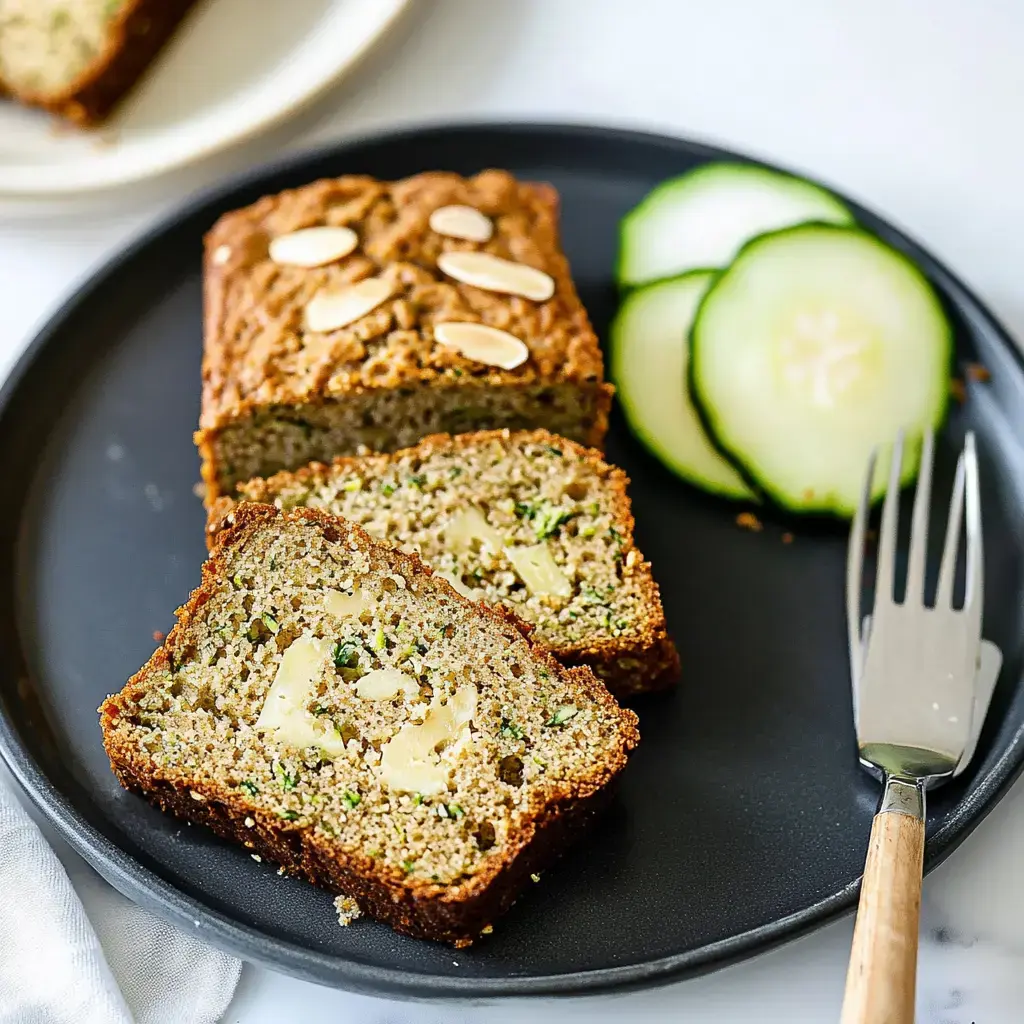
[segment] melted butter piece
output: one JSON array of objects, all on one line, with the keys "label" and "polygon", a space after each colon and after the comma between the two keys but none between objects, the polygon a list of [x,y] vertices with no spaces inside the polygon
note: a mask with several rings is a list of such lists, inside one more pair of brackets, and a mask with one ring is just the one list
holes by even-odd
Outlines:
[{"label": "melted butter piece", "polygon": [[502,550],[505,540],[487,521],[478,508],[470,507],[455,515],[445,529],[445,535],[450,549],[462,551],[471,549],[473,540],[478,540],[488,545],[496,552]]},{"label": "melted butter piece", "polygon": [[394,668],[384,668],[371,671],[356,681],[355,692],[360,698],[368,700],[391,700],[401,692],[407,700],[415,699],[419,694],[419,686],[412,677]]},{"label": "melted butter piece", "polygon": [[369,609],[369,602],[365,593],[357,588],[351,596],[336,590],[329,591],[325,598],[325,606],[328,613],[340,618],[357,618],[365,611]]},{"label": "melted butter piece", "polygon": [[292,642],[284,653],[256,723],[257,730],[273,731],[278,741],[288,747],[299,749],[315,746],[331,757],[339,756],[344,750],[344,743],[334,726],[314,716],[306,710],[306,705],[322,675],[331,654],[332,644],[328,641],[304,634]]},{"label": "melted butter piece", "polygon": [[542,542],[535,545],[526,546],[516,545],[505,548],[505,554],[512,563],[515,570],[532,594],[542,596],[570,597],[572,590],[572,585],[553,558],[546,543]]},{"label": "melted butter piece", "polygon": [[423,722],[419,724],[406,723],[381,749],[380,777],[390,789],[400,792],[413,792],[425,795],[436,795],[447,791],[449,770],[438,751],[450,747],[463,736],[476,710],[477,691],[474,686],[467,684],[458,689],[447,702],[432,701]]}]

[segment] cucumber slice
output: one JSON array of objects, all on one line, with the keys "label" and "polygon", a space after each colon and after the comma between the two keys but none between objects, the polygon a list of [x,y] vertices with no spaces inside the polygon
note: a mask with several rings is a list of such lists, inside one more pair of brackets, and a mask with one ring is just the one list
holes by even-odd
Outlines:
[{"label": "cucumber slice", "polygon": [[727,266],[747,240],[764,233],[810,221],[852,225],[853,217],[843,203],[825,189],[802,179],[754,165],[721,162],[708,164],[659,185],[623,219],[617,277],[622,286],[636,286],[697,269],[715,269]]},{"label": "cucumber slice", "polygon": [[[808,224],[760,237],[749,243],[709,289],[696,315],[691,335],[691,389],[714,440],[769,497],[789,510],[850,515],[855,511],[871,449],[892,441],[900,427],[908,433],[904,483],[916,476],[920,433],[941,426],[947,408],[953,348],[952,329],[935,292],[920,270],[906,257],[861,229]],[[876,474],[876,498],[883,491],[886,473]]]},{"label": "cucumber slice", "polygon": [[753,499],[753,495],[738,473],[713,447],[690,400],[688,387],[689,333],[695,312],[715,273],[699,271],[637,290],[625,299],[611,327],[611,371],[627,421],[642,443],[674,473],[701,488],[734,499]]}]

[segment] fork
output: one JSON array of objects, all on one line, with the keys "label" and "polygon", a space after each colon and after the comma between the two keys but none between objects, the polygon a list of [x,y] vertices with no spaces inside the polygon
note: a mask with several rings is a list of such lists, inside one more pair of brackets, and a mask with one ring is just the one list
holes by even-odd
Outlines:
[{"label": "fork", "polygon": [[[934,444],[931,432],[923,436],[918,482],[914,498],[904,599],[896,601],[896,558],[899,498],[904,441],[902,431],[894,444],[878,542],[874,603],[861,648],[850,652],[860,662],[852,667],[858,681],[857,738],[861,762],[881,773],[884,791],[871,828],[843,1003],[842,1024],[913,1024],[925,826],[925,789],[927,782],[952,776],[971,738],[982,624],[982,538],[978,468],[974,436],[968,433],[956,470],[933,608],[925,605],[925,577]],[[859,623],[865,537],[878,452],[870,458],[863,495],[851,528],[847,567],[847,607],[852,623]],[[966,534],[966,582],[963,607],[954,608],[953,595],[962,531]]]}]

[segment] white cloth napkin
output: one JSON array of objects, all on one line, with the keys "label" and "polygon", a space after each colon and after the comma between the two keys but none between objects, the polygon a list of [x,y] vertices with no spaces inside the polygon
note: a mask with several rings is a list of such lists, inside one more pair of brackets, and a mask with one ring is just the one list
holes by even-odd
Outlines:
[{"label": "white cloth napkin", "polygon": [[0,767],[0,1024],[212,1024],[220,1019],[232,997],[240,972],[240,962],[207,946],[148,914],[112,889],[54,836],[51,841],[60,849],[67,871],[43,834],[20,805]]}]

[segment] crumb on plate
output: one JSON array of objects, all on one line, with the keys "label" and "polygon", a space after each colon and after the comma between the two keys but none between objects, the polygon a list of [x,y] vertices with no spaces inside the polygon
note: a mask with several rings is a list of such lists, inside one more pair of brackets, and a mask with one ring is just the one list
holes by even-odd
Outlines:
[{"label": "crumb on plate", "polygon": [[362,916],[362,912],[357,902],[353,897],[345,895],[340,895],[335,898],[334,903],[338,918],[339,925],[343,927],[347,927]]},{"label": "crumb on plate", "polygon": [[751,512],[743,512],[736,516],[735,522],[740,528],[754,532],[761,532],[763,528],[761,521]]}]

